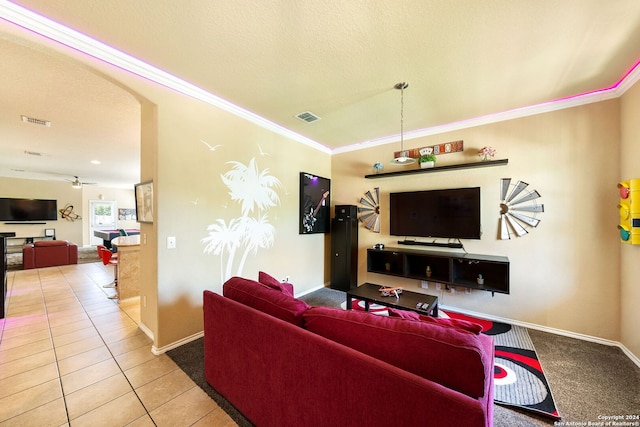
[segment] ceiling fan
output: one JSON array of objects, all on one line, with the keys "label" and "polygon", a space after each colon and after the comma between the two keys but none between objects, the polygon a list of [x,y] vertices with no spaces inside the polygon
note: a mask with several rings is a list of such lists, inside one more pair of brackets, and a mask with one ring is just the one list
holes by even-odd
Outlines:
[{"label": "ceiling fan", "polygon": [[68,180],[65,180],[71,182],[72,187],[76,189],[78,189],[82,188],[83,185],[95,185],[98,183],[90,182],[81,182],[78,177],[79,176],[74,176],[75,179],[73,180],[66,179]]}]

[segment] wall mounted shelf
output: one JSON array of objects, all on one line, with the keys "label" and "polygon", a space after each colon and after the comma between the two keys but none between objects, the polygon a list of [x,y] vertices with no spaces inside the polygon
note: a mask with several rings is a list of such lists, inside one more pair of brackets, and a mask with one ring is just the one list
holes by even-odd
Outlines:
[{"label": "wall mounted shelf", "polygon": [[400,171],[365,175],[365,178],[370,179],[384,178],[398,176],[445,171],[449,170],[464,169],[483,167],[499,166],[508,164],[508,159],[500,159],[498,160],[484,161],[460,164],[452,165],[438,166],[433,168],[400,170]]},{"label": "wall mounted shelf", "polygon": [[[430,251],[387,247],[383,249],[367,249],[367,271],[374,273],[441,283],[447,286],[461,287],[488,291],[509,294],[509,270],[510,264],[507,257],[464,253]],[[427,266],[430,270],[430,276],[426,275]],[[477,280],[479,275],[482,275],[482,283]]]}]

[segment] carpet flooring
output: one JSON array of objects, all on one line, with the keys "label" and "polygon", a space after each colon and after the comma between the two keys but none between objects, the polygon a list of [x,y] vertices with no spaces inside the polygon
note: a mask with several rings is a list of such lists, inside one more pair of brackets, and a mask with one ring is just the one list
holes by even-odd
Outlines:
[{"label": "carpet flooring", "polygon": [[[530,329],[529,334],[534,344],[552,390],[562,419],[557,425],[586,425],[601,422],[603,417],[610,416],[640,415],[640,368],[631,361],[620,348],[595,343]],[[251,426],[250,422],[204,381],[203,338],[170,351],[166,353],[206,392],[241,426]],[[548,418],[513,408],[494,405],[494,426],[500,427],[554,426],[554,421]],[[345,292],[324,288],[299,298],[312,305],[339,307],[345,300]]]}]

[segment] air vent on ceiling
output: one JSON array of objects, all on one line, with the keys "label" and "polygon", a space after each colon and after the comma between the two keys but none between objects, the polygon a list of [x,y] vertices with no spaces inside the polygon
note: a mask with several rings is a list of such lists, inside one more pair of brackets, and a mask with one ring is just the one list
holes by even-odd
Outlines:
[{"label": "air vent on ceiling", "polygon": [[320,118],[320,117],[308,111],[304,112],[303,112],[296,115],[297,118],[308,123],[311,123],[321,119]]},{"label": "air vent on ceiling", "polygon": [[21,118],[23,122],[28,123],[44,126],[49,127],[51,127],[51,122],[49,121],[35,118],[22,115]]},{"label": "air vent on ceiling", "polygon": [[34,156],[43,156],[43,154],[39,152],[35,152],[27,150],[24,150],[24,154]]}]

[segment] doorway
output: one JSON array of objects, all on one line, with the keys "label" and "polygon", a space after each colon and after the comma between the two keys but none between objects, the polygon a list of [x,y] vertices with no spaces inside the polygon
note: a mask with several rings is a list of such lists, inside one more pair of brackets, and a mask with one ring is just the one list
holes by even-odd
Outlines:
[{"label": "doorway", "polygon": [[103,239],[94,236],[94,230],[117,230],[117,216],[116,201],[91,200],[89,201],[90,223],[90,244],[93,246],[103,244]]}]

